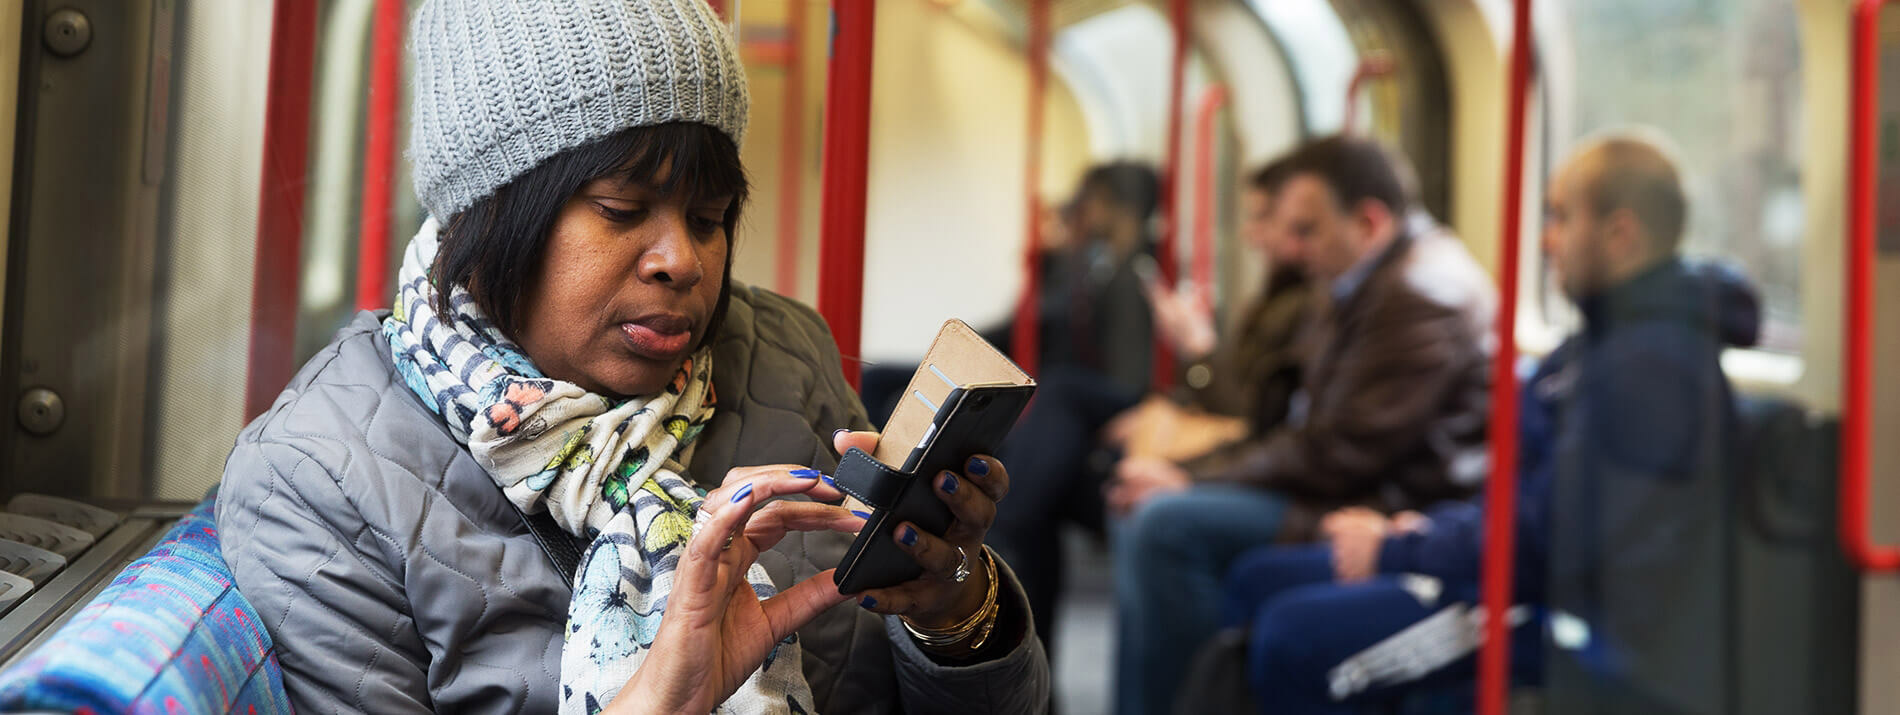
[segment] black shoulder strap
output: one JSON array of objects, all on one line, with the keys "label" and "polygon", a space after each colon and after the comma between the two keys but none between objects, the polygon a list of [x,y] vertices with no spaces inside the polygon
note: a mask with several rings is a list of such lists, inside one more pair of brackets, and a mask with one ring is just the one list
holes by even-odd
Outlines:
[{"label": "black shoulder strap", "polygon": [[546,511],[530,514],[515,507],[529,533],[533,536],[556,571],[565,577],[563,583],[571,589],[581,558],[581,552],[574,537],[558,526]]}]

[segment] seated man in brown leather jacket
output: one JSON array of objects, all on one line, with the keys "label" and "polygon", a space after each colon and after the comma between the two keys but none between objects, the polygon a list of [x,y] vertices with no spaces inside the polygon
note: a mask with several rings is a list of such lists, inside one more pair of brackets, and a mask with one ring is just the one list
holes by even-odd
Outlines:
[{"label": "seated man in brown leather jacket", "polygon": [[1287,174],[1275,206],[1275,220],[1302,242],[1317,305],[1305,336],[1303,380],[1284,421],[1261,440],[1184,464],[1152,459],[1124,459],[1109,492],[1110,505],[1127,513],[1115,540],[1119,632],[1117,661],[1118,713],[1166,713],[1191,655],[1217,627],[1221,579],[1233,559],[1246,548],[1276,541],[1311,539],[1319,516],[1334,508],[1355,504],[1392,512],[1471,495],[1485,471],[1484,446],[1489,380],[1487,338],[1496,303],[1490,278],[1456,239],[1426,222],[1411,221],[1400,175],[1384,148],[1364,139],[1333,137],[1304,146],[1286,159]]},{"label": "seated man in brown leather jacket", "polygon": [[1313,290],[1304,267],[1304,244],[1273,221],[1274,199],[1285,181],[1284,158],[1255,171],[1242,198],[1244,220],[1242,233],[1249,247],[1265,262],[1265,278],[1257,294],[1245,305],[1228,336],[1219,336],[1208,286],[1192,286],[1192,290],[1170,290],[1157,280],[1147,286],[1157,336],[1165,340],[1180,364],[1174,388],[1166,394],[1153,393],[1139,405],[1118,416],[1104,431],[1105,440],[1129,457],[1158,457],[1182,462],[1218,449],[1232,449],[1246,439],[1261,436],[1284,420],[1291,396],[1300,384],[1301,352],[1300,338],[1311,312]]}]

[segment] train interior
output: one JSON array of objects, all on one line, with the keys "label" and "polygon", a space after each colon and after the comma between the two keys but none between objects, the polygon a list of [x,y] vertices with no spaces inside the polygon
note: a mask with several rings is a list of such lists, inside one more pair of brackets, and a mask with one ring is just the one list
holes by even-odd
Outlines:
[{"label": "train interior", "polygon": [[[1608,127],[1644,125],[1674,140],[1691,209],[1684,252],[1734,263],[1754,284],[1764,304],[1760,344],[1724,353],[1720,365],[1738,391],[1750,455],[1729,486],[1731,646],[1719,654],[1735,676],[1721,713],[1900,713],[1900,622],[1900,537],[1899,441],[1900,375],[1879,368],[1900,351],[1900,241],[1900,43],[1900,15],[1876,0],[1069,0],[734,0],[718,4],[737,38],[750,83],[751,127],[740,150],[754,189],[735,238],[734,278],[815,305],[834,323],[856,324],[844,353],[851,372],[915,360],[946,318],[991,328],[1016,317],[1047,222],[1089,167],[1116,160],[1150,164],[1163,176],[1158,257],[1167,275],[1203,291],[1230,318],[1260,286],[1268,268],[1240,238],[1246,177],[1265,162],[1315,138],[1346,132],[1398,149],[1416,168],[1419,200],[1512,295],[1514,350],[1534,361],[1579,326],[1538,248],[1549,172],[1578,141]],[[0,317],[0,391],[9,415],[0,443],[0,669],[31,654],[214,490],[239,429],[272,402],[296,368],[360,310],[388,307],[405,244],[424,220],[402,152],[409,130],[403,0],[17,0],[0,9]],[[1104,534],[1065,529],[1068,583],[1054,640],[1058,712],[1113,711],[1114,575]],[[864,111],[861,243],[831,232],[836,125]],[[846,14],[874,11],[865,82],[848,82]]]}]

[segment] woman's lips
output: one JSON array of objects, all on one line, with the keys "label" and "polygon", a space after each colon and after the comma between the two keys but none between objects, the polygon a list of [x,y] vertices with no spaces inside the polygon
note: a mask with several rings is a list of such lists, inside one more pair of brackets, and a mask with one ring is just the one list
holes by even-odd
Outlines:
[{"label": "woman's lips", "polygon": [[691,319],[675,315],[646,316],[620,325],[622,333],[632,350],[639,355],[653,359],[670,360],[683,356],[692,346]]}]

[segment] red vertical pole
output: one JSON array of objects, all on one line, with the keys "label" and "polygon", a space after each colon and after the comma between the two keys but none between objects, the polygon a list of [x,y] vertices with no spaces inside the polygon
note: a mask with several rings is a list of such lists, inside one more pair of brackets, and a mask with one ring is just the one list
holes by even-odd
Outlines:
[{"label": "red vertical pole", "polygon": [[817,305],[831,327],[842,357],[845,377],[854,388],[859,384],[860,369],[868,152],[874,29],[874,0],[835,0],[833,5],[834,33],[828,67],[822,171],[824,192],[821,209],[821,277]]},{"label": "red vertical pole", "polygon": [[788,0],[784,62],[784,107],[781,116],[781,145],[779,187],[779,210],[777,218],[777,262],[775,279],[777,291],[783,295],[794,296],[798,293],[800,234],[804,172],[804,73],[803,46],[807,8],[805,0]]},{"label": "red vertical pole", "polygon": [[304,204],[316,20],[316,0],[274,0],[258,222],[255,253],[246,392],[246,419],[254,417],[269,408],[292,375]]},{"label": "red vertical pole", "polygon": [[[1160,200],[1162,227],[1159,239],[1157,260],[1164,285],[1173,286],[1178,273],[1176,248],[1179,218],[1176,197],[1179,176],[1182,111],[1185,89],[1185,71],[1191,32],[1191,0],[1170,0],[1170,13],[1175,43],[1172,61],[1165,157]],[[1170,386],[1174,377],[1174,356],[1163,338],[1157,333],[1154,343],[1151,389],[1163,390]]]},{"label": "red vertical pole", "polygon": [[1011,337],[1013,358],[1022,369],[1032,375],[1037,374],[1040,351],[1039,341],[1041,257],[1041,204],[1039,196],[1048,54],[1050,14],[1049,0],[1029,0],[1029,33],[1026,49],[1029,71],[1025,172],[1025,222],[1024,282]]},{"label": "red vertical pole", "polygon": [[1497,345],[1493,374],[1490,434],[1492,473],[1486,487],[1484,554],[1480,581],[1485,617],[1479,661],[1477,704],[1480,715],[1504,715],[1508,684],[1509,642],[1506,613],[1510,605],[1513,581],[1518,436],[1515,322],[1518,294],[1518,275],[1527,99],[1531,76],[1532,45],[1531,26],[1531,0],[1515,0],[1505,155],[1500,271],[1500,308],[1497,318]]},{"label": "red vertical pole", "polygon": [[1852,78],[1849,119],[1848,250],[1845,259],[1846,274],[1843,421],[1841,432],[1841,470],[1838,500],[1840,538],[1849,558],[1863,571],[1900,571],[1900,548],[1874,545],[1869,528],[1870,452],[1873,388],[1872,370],[1874,311],[1873,297],[1876,223],[1876,120],[1879,80],[1879,19],[1886,0],[1860,0],[1854,9]]},{"label": "red vertical pole", "polygon": [[707,0],[708,4],[720,18],[729,22],[732,20],[728,15],[728,3],[724,0]]},{"label": "red vertical pole", "polygon": [[1213,274],[1215,194],[1215,167],[1214,150],[1216,126],[1219,111],[1227,102],[1227,93],[1224,86],[1217,85],[1206,89],[1197,105],[1195,145],[1196,181],[1193,194],[1195,211],[1193,242],[1192,279],[1204,298],[1211,298],[1214,282]]},{"label": "red vertical pole", "polygon": [[391,276],[389,271],[392,189],[395,166],[404,7],[402,0],[377,0],[373,22],[372,57],[370,69],[356,295],[357,310],[374,310],[390,306],[389,283]]}]

